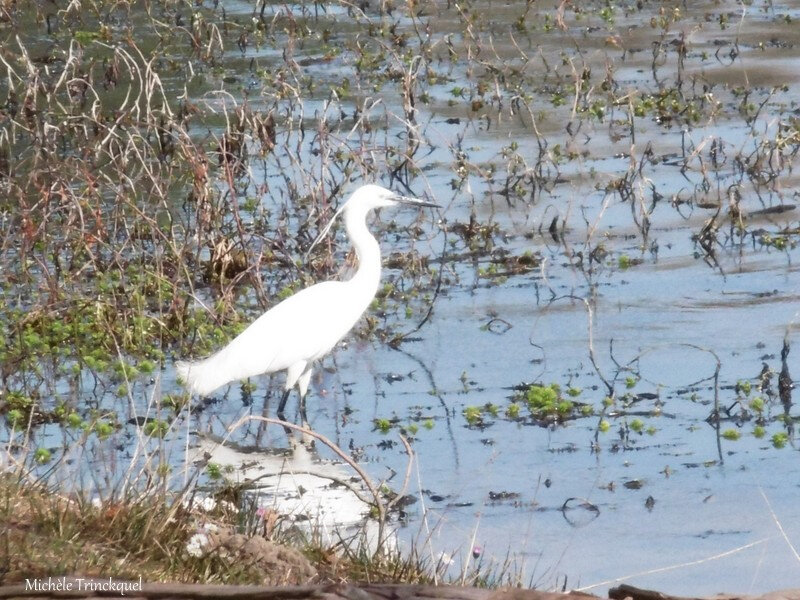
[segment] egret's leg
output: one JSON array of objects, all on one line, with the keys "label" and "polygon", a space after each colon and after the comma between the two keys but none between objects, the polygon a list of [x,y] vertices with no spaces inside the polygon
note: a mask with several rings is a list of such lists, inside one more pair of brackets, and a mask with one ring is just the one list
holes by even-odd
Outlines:
[{"label": "egret's leg", "polygon": [[281,420],[285,420],[284,417],[284,409],[291,391],[291,388],[285,390],[280,401],[277,411],[277,415]]},{"label": "egret's leg", "polygon": [[308,427],[308,420],[306,411],[306,407],[305,396],[301,396],[299,402],[299,411],[301,419],[301,422],[304,427]]},{"label": "egret's leg", "polygon": [[300,411],[300,414],[303,426],[308,426],[308,421],[306,411],[306,404],[305,399],[312,372],[310,365],[298,379],[297,384],[300,397],[299,407]]},{"label": "egret's leg", "polygon": [[[307,367],[307,364],[304,360],[291,365],[287,370],[287,373],[285,387],[285,391],[280,403],[277,414],[282,419],[284,419],[284,409],[290,392],[295,385],[298,385],[299,389],[303,389],[298,382],[303,377]],[[301,390],[301,397],[303,395]],[[306,382],[306,388],[308,383]]]}]

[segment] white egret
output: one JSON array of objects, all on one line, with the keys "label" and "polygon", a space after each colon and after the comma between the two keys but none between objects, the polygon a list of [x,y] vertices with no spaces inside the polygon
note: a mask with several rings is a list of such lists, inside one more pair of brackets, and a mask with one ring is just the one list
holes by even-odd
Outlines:
[{"label": "white egret", "polygon": [[208,358],[195,362],[177,362],[176,367],[178,375],[190,392],[203,396],[230,382],[257,375],[287,370],[285,389],[278,408],[281,417],[290,391],[297,385],[302,409],[314,362],[328,353],[353,327],[372,301],[379,286],[381,271],[381,255],[378,243],[367,228],[366,219],[371,210],[405,204],[421,207],[437,207],[432,203],[399,195],[378,185],[364,185],[354,192],[315,241],[314,245],[326,234],[337,215],[343,213],[347,234],[356,251],[358,263],[357,271],[349,280],[322,282],[304,289],[282,301],[262,315],[225,347]]}]

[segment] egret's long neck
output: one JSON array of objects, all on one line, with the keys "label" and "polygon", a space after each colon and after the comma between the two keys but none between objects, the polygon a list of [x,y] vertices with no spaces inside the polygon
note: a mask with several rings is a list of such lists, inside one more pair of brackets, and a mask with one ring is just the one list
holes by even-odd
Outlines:
[{"label": "egret's long neck", "polygon": [[379,244],[369,231],[366,224],[367,211],[351,210],[345,213],[345,224],[348,235],[356,251],[358,262],[357,270],[350,283],[363,289],[365,293],[369,290],[369,299],[371,300],[378,288],[381,274],[381,257]]}]

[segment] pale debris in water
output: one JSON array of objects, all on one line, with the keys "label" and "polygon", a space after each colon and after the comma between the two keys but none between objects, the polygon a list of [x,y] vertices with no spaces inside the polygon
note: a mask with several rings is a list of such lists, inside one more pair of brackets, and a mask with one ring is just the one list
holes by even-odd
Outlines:
[{"label": "pale debris in water", "polygon": [[320,535],[324,543],[338,543],[342,533],[348,530],[365,533],[367,545],[371,547],[377,544],[378,524],[369,517],[369,506],[363,502],[348,488],[335,484],[334,480],[345,481],[357,488],[364,497],[370,498],[370,494],[359,481],[353,482],[353,476],[344,464],[332,461],[322,461],[300,443],[289,457],[238,451],[226,446],[222,446],[208,439],[201,439],[195,458],[210,461],[224,468],[237,482],[258,480],[257,503],[261,510],[270,509],[293,521],[294,525],[310,534]]}]

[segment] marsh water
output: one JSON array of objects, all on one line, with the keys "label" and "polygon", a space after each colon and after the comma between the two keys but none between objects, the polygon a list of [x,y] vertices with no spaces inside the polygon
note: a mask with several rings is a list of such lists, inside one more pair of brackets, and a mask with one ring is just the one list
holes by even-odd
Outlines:
[{"label": "marsh water", "polygon": [[[309,282],[291,271],[319,227],[308,233],[310,215],[324,220],[364,178],[438,202],[442,209],[418,213],[384,211],[371,225],[384,250],[386,287],[364,323],[317,366],[308,398],[309,424],[351,454],[378,480],[400,490],[408,459],[397,434],[411,438],[415,456],[408,494],[416,499],[395,522],[401,543],[436,562],[452,560],[451,575],[479,563],[542,588],[580,588],[599,593],[620,581],[676,594],[752,593],[800,585],[800,470],[794,428],[797,416],[787,379],[800,372],[796,342],[800,289],[796,157],[800,142],[800,2],[758,2],[529,4],[524,2],[412,3],[408,6],[227,2],[197,8],[191,23],[226,23],[199,46],[221,44],[212,62],[174,52],[163,59],[166,94],[208,116],[191,134],[212,150],[239,108],[273,113],[277,143],[272,154],[259,156],[256,134],[245,136],[252,160],[236,185],[251,252],[285,252],[290,260],[260,263],[268,306],[288,284]],[[98,473],[130,455],[137,415],[158,413],[153,397],[179,393],[172,360],[204,351],[184,344],[167,353],[161,371],[136,379],[122,396],[87,372],[42,388],[41,404],[67,399],[73,407],[118,414],[119,429],[94,449]],[[251,379],[254,389],[231,385],[204,402],[187,423],[184,412],[170,421],[170,461],[180,463],[187,429],[222,434],[244,414],[273,414],[283,375]],[[59,453],[82,435],[56,422],[42,423],[29,432],[34,445]],[[227,287],[227,300],[245,323],[262,311],[250,278]],[[234,441],[269,448],[287,445],[284,431],[253,422],[233,433]],[[312,278],[345,277],[352,264],[343,230],[333,229],[328,271]],[[220,288],[198,276],[190,304],[214,312]],[[190,240],[192,208],[176,196],[165,206]],[[21,283],[6,284],[6,306],[25,306]],[[324,197],[325,212],[295,208],[295,198]],[[557,407],[536,405],[535,390],[556,389]],[[6,388],[25,390],[30,381],[6,367]],[[28,43],[42,51],[50,43],[40,21]],[[4,233],[12,237],[21,226],[7,207]],[[3,245],[6,261],[17,256],[14,242]],[[180,5],[164,8],[164,21],[182,12]],[[227,179],[211,175],[216,190],[228,189]],[[239,30],[250,34],[248,43],[235,44]]]}]

